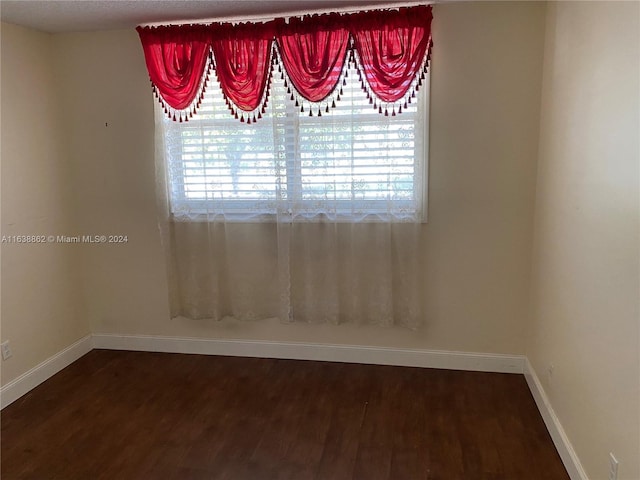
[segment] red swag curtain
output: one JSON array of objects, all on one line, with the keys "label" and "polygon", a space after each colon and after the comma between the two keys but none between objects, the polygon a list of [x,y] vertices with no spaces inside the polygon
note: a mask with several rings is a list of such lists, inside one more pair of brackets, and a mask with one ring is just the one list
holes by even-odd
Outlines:
[{"label": "red swag curtain", "polygon": [[279,62],[300,100],[315,103],[323,101],[334,94],[348,66],[354,62],[361,76],[363,90],[376,101],[395,107],[395,103],[409,100],[420,86],[430,58],[432,9],[429,5],[391,10],[375,11],[344,15],[338,13],[291,18],[287,24],[282,18],[267,23],[221,24],[150,27],[137,27],[154,90],[170,116],[178,112],[181,121],[195,110],[206,86],[208,54],[212,53],[217,77],[232,113],[243,121],[260,118],[268,99],[270,80],[275,63]]},{"label": "red swag curtain", "polygon": [[281,26],[277,35],[277,43],[284,68],[292,84],[300,95],[311,102],[319,102],[328,97],[334,90],[342,73],[345,61],[349,38],[349,31],[340,25],[340,16],[336,14],[308,17],[302,19],[294,18],[286,25]]},{"label": "red swag curtain", "polygon": [[372,91],[381,101],[390,103],[402,99],[406,95],[418,73],[421,73],[426,61],[425,55],[430,45],[431,7],[418,7],[416,8],[403,8],[398,11],[376,16],[363,14],[357,15],[352,31],[355,46],[363,72]]},{"label": "red swag curtain", "polygon": [[271,70],[271,56],[274,28],[274,22],[259,25],[247,24],[236,26],[227,24],[217,28],[212,28],[212,47],[217,76],[230,108],[233,112],[233,105],[244,111],[252,111],[264,106]]},{"label": "red swag curtain", "polygon": [[198,95],[202,93],[206,65],[210,47],[209,37],[206,26],[184,25],[186,26],[168,26],[153,28],[137,28],[143,48],[147,67],[152,83],[159,95],[166,104],[175,110],[184,110],[190,107]]}]

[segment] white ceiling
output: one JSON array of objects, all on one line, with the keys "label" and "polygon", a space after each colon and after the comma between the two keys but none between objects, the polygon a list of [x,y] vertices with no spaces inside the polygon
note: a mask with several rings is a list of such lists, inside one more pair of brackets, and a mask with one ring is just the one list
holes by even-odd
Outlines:
[{"label": "white ceiling", "polygon": [[391,6],[400,2],[392,0],[213,0],[206,1],[188,0],[174,1],[152,0],[0,0],[0,14],[2,21],[20,25],[51,33],[133,28],[139,24],[165,22],[176,22],[188,20],[219,19],[245,19],[280,16],[308,11],[326,11],[356,8]]}]

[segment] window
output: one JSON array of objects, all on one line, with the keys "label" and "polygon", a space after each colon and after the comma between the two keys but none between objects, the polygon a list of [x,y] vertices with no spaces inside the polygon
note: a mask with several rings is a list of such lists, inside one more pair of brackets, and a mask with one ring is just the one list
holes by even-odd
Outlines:
[{"label": "window", "polygon": [[308,102],[298,107],[279,76],[274,75],[268,106],[263,118],[251,123],[241,122],[230,115],[217,82],[211,80],[200,110],[187,123],[163,119],[171,212],[177,220],[215,219],[219,215],[231,221],[273,221],[277,218],[311,221],[325,217],[341,221],[419,221],[425,218],[426,178],[428,75],[426,84],[400,115],[392,106],[388,106],[388,116],[375,110],[361,88],[357,71],[350,69],[340,99],[332,109],[331,100],[314,106],[311,117]]}]

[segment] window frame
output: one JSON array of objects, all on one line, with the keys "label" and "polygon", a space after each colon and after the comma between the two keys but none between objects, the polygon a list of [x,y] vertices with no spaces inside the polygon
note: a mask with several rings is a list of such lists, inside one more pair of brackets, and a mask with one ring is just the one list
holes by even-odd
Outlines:
[{"label": "window frame", "polygon": [[[205,206],[216,199],[186,199],[184,184],[184,176],[180,176],[179,181],[171,182],[172,177],[169,173],[169,164],[167,156],[166,137],[174,135],[173,141],[180,146],[182,156],[183,143],[179,137],[179,129],[164,129],[164,113],[156,101],[156,114],[160,117],[160,127],[163,131],[163,164],[166,172],[165,177],[167,183],[168,205],[169,216],[172,221],[181,222],[204,222],[217,221],[216,215],[212,215]],[[431,68],[425,77],[417,99],[422,104],[418,107],[424,111],[423,124],[424,128],[420,151],[422,157],[421,168],[422,184],[419,189],[421,196],[415,203],[420,209],[417,220],[410,223],[428,223],[429,168],[430,138],[430,124]],[[374,213],[367,213],[363,219],[357,219],[352,215],[347,215],[343,212],[351,212],[358,204],[351,200],[337,200],[338,205],[344,203],[346,207],[338,210],[334,222],[343,223],[369,222],[374,223],[400,223],[409,221],[401,218],[393,220],[384,220]],[[236,223],[276,223],[278,216],[281,220],[284,215],[280,212],[256,214],[246,219],[226,219],[225,221]],[[287,182],[293,185],[301,185],[301,182],[290,181],[296,170],[300,172],[300,151],[293,152],[293,158],[297,160],[292,162],[287,161]],[[202,212],[189,215],[187,219],[183,216],[176,217],[174,213],[174,198],[177,205],[204,206],[196,209]],[[233,210],[242,206],[249,212],[248,206],[269,201],[264,199],[256,200],[239,200],[225,199],[224,202]],[[309,218],[302,214],[290,220],[294,222],[305,222],[324,221]],[[286,101],[286,114],[297,115],[298,109],[293,106],[293,102]],[[300,122],[291,122],[294,136],[298,139]],[[294,194],[294,204],[310,204],[314,200],[303,200]],[[378,202],[383,205],[387,200],[366,200],[367,205]],[[415,193],[418,181],[414,174],[414,191]],[[325,217],[320,213],[315,213],[313,217]],[[381,115],[372,111],[371,117]],[[187,125],[191,122],[205,121],[191,119]],[[287,211],[291,216],[291,207]],[[296,168],[289,168],[292,163]],[[175,186],[183,186],[179,190]]]}]

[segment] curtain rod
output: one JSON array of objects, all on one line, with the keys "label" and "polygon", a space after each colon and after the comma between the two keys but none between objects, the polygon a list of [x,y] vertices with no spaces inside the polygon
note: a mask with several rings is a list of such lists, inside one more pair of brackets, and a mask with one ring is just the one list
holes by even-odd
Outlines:
[{"label": "curtain rod", "polygon": [[434,4],[434,1],[419,1],[409,2],[405,1],[403,2],[395,2],[357,6],[330,8],[321,8],[310,10],[289,11],[277,14],[273,16],[266,16],[263,14],[252,14],[240,16],[226,16],[198,19],[190,19],[154,22],[142,23],[138,26],[145,27],[154,27],[166,25],[199,24],[204,24],[216,22],[227,22],[231,23],[251,21],[264,22],[270,21],[279,18],[283,18],[287,19],[312,14],[342,13],[343,14],[355,13],[365,11],[389,9]]}]

